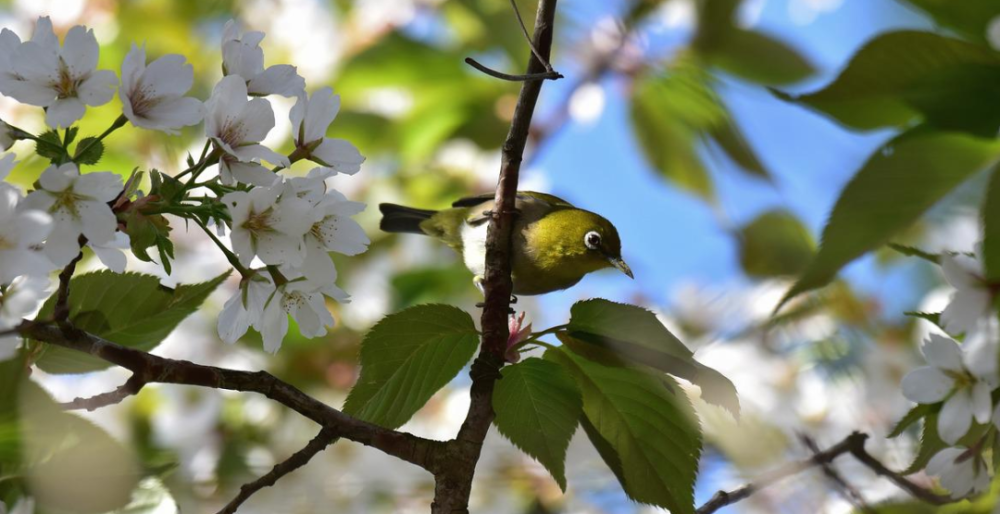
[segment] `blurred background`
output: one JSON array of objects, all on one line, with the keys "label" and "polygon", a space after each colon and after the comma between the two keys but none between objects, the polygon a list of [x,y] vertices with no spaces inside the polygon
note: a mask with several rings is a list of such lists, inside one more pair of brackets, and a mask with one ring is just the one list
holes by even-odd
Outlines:
[{"label": "blurred background", "polygon": [[[706,362],[735,381],[745,412],[740,425],[721,411],[696,401],[707,438],[696,494],[699,505],[719,489],[732,488],[781,463],[810,455],[799,439],[804,433],[826,447],[856,429],[874,434],[869,448],[895,470],[907,466],[913,438],[883,439],[910,405],[899,392],[900,377],[920,362],[917,347],[927,328],[903,312],[940,310],[949,294],[936,268],[884,251],[855,261],[836,283],[771,319],[771,310],[814,251],[816,237],[840,190],[871,152],[894,134],[888,131],[857,133],[773,95],[768,88],[795,93],[815,90],[830,81],[864,42],[883,31],[909,28],[935,30],[925,16],[898,0],[745,0],[731,16],[697,8],[695,0],[642,1],[562,0],[558,8],[552,64],[566,79],[546,83],[534,118],[520,189],[549,192],[610,219],[619,229],[635,281],[612,271],[592,275],[570,290],[518,302],[536,329],[566,322],[571,303],[591,296],[638,303],[654,310]],[[132,42],[145,44],[150,58],[180,52],[195,66],[195,96],[205,100],[221,74],[219,46],[224,24],[235,17],[248,29],[265,31],[265,64],[294,63],[311,91],[328,85],[341,95],[343,107],[329,134],[351,140],[368,159],[359,175],[333,177],[332,186],[369,207],[359,218],[373,242],[368,252],[353,258],[336,255],[341,287],[353,296],[350,304],[329,304],[339,325],[326,337],[306,341],[293,328],[277,356],[265,354],[256,335],[228,347],[216,337],[216,315],[238,284],[227,282],[155,352],[165,356],[242,369],[265,369],[337,407],[357,377],[357,348],[366,330],[383,315],[420,302],[454,303],[473,313],[479,297],[469,274],[449,249],[426,238],[380,233],[376,205],[384,201],[440,209],[458,197],[492,191],[519,85],[483,76],[463,63],[466,55],[511,74],[523,71],[529,53],[507,0],[253,0],[0,0],[0,24],[27,38],[37,16],[50,16],[59,34],[78,23],[93,28],[102,47],[100,67],[117,71]],[[148,483],[150,512],[214,513],[243,485],[301,447],[318,430],[310,422],[259,396],[160,385],[147,387],[136,398],[84,415],[135,449],[148,469],[159,469],[160,480]],[[432,496],[433,479],[421,470],[351,442],[339,442],[305,467],[249,500],[239,512],[426,512]],[[493,431],[478,468],[472,499],[473,512],[633,513],[657,510],[629,503],[613,476],[581,433],[570,446],[565,494],[543,469]],[[102,167],[126,175],[135,167],[176,173],[204,143],[200,125],[172,138],[131,128],[112,135]],[[970,251],[979,233],[975,210],[983,183],[974,181],[948,198],[899,241],[934,250]],[[819,472],[802,474],[722,512],[847,513],[853,508]],[[154,265],[131,260],[129,269],[159,274],[168,285],[206,280],[225,270],[228,264],[205,237],[174,222],[177,257],[172,276]],[[468,379],[465,372],[402,428],[427,437],[447,439],[455,434],[468,405]],[[78,375],[33,375],[61,402],[113,389],[128,377],[121,369]],[[840,468],[871,503],[902,497],[901,492],[845,459]],[[42,111],[0,97],[0,118],[37,133],[43,131]],[[286,153],[291,150],[288,98],[270,97],[279,124],[264,143]],[[11,150],[23,159],[13,178],[26,187],[46,164],[23,141]],[[87,112],[81,133],[98,134],[121,112],[118,100]],[[530,26],[536,2],[517,0]]]}]

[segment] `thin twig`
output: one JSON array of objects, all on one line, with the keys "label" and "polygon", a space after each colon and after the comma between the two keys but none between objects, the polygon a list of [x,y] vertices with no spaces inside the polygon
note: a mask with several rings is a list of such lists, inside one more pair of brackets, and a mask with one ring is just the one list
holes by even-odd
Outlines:
[{"label": "thin twig", "polygon": [[69,402],[59,405],[65,410],[72,410],[85,409],[89,411],[93,411],[99,408],[120,403],[126,398],[137,394],[145,386],[146,382],[140,374],[133,374],[125,383],[114,390],[109,392],[99,394],[88,398],[83,398],[79,397]]},{"label": "thin twig", "polygon": [[553,80],[564,78],[562,74],[554,71],[548,71],[537,73],[514,75],[501,72],[492,69],[482,64],[470,57],[466,57],[465,62],[480,71],[492,77],[507,81],[518,82],[539,81],[548,79]]},{"label": "thin twig", "polygon": [[527,30],[526,26],[517,5],[516,0],[510,0],[510,3],[522,32],[533,55],[545,68],[547,72],[556,73],[548,59],[539,52]]},{"label": "thin twig", "polygon": [[846,454],[850,454],[875,473],[886,478],[916,498],[933,505],[943,505],[957,501],[947,496],[939,495],[912,482],[900,474],[890,470],[866,451],[864,447],[868,435],[858,432],[854,432],[838,443],[824,451],[816,453],[810,458],[802,461],[792,462],[763,475],[754,482],[731,491],[719,491],[708,501],[696,510],[696,514],[711,514],[725,506],[738,502],[784,479],[814,467],[827,465],[840,456]]},{"label": "thin twig", "polygon": [[[836,470],[832,462],[828,462],[819,464],[824,474],[837,488],[845,498],[849,502],[859,511],[868,514],[875,514],[874,510],[868,503],[861,493]],[[813,454],[817,454],[821,452],[815,440],[805,434],[800,434],[800,439],[803,443]]]},{"label": "thin twig", "polygon": [[272,486],[281,478],[306,464],[317,454],[324,450],[337,439],[336,432],[325,427],[304,447],[285,460],[277,464],[266,474],[257,479],[242,486],[238,495],[225,506],[218,514],[234,514],[240,506],[254,494],[261,489]]}]

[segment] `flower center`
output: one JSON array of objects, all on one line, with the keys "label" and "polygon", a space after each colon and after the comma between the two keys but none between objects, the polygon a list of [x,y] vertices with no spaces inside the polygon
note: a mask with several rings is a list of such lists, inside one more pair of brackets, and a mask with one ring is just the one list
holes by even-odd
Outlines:
[{"label": "flower center", "polygon": [[10,250],[16,248],[16,245],[11,241],[6,240],[1,234],[0,237],[0,251],[5,250]]},{"label": "flower center", "polygon": [[245,141],[247,130],[242,119],[228,117],[223,123],[220,131],[219,138],[232,147],[240,146]]},{"label": "flower center", "polygon": [[161,96],[157,95],[154,89],[150,86],[140,83],[133,91],[129,98],[134,114],[138,116],[144,116],[164,99]]},{"label": "flower center", "polygon": [[79,218],[78,202],[85,198],[75,193],[70,189],[68,189],[63,191],[54,193],[55,201],[50,209],[50,212],[54,213],[58,211],[63,211],[69,214],[75,218]]},{"label": "flower center", "polygon": [[271,221],[272,208],[270,208],[260,213],[251,213],[242,225],[242,227],[255,234],[270,231],[272,230]]},{"label": "flower center", "polygon": [[59,73],[58,81],[53,85],[58,93],[58,98],[63,99],[77,96],[77,89],[83,78],[74,77],[71,73],[69,68],[64,61],[60,58]]},{"label": "flower center", "polygon": [[281,305],[284,311],[290,314],[302,307],[307,303],[307,299],[305,295],[298,291],[293,291],[291,292],[285,292],[282,298]]}]

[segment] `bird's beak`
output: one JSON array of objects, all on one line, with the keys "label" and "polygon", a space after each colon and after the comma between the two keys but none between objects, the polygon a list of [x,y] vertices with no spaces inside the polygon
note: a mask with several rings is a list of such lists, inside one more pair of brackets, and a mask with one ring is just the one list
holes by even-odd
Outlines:
[{"label": "bird's beak", "polygon": [[613,266],[622,272],[630,278],[634,279],[633,272],[623,259],[619,257],[608,257],[608,260],[611,264]]}]

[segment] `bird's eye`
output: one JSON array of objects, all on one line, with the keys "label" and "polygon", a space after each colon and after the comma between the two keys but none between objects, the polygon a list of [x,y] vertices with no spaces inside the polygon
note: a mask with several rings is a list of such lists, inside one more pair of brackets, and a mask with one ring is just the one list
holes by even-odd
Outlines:
[{"label": "bird's eye", "polygon": [[601,244],[601,238],[600,234],[595,231],[589,231],[585,236],[584,240],[585,244],[588,249],[595,250],[599,248]]}]

